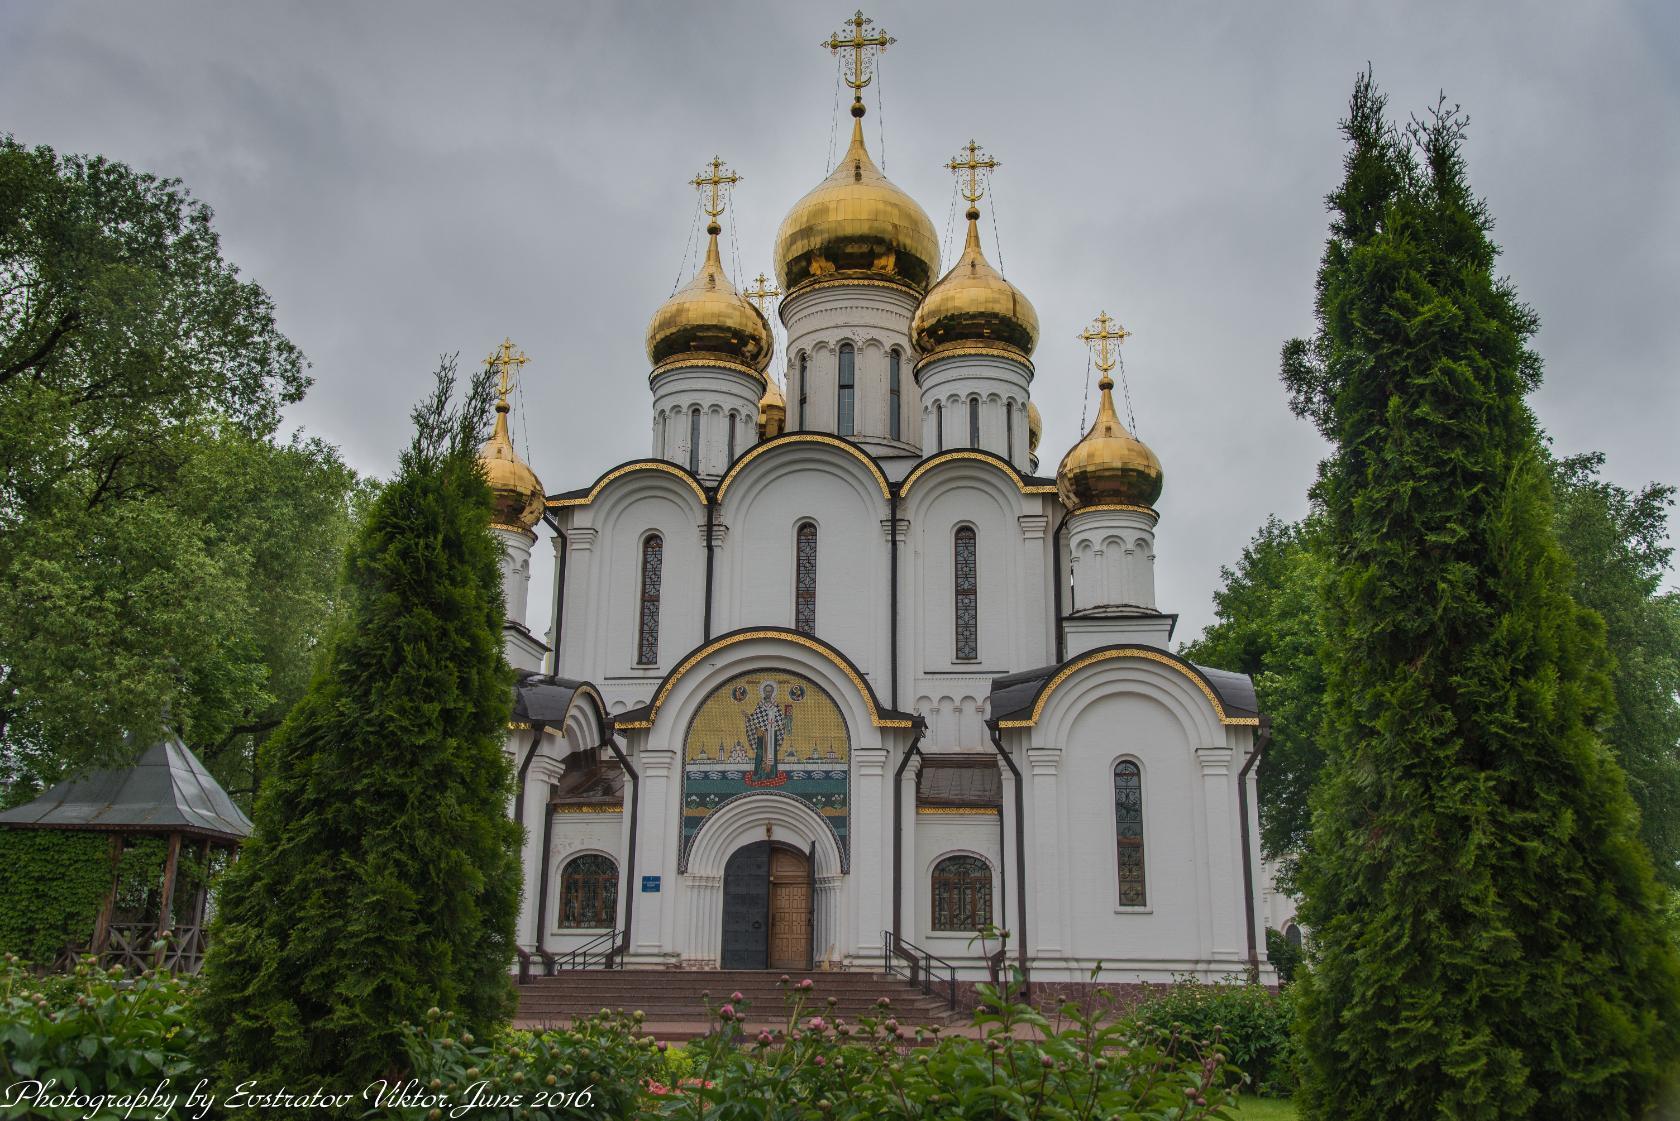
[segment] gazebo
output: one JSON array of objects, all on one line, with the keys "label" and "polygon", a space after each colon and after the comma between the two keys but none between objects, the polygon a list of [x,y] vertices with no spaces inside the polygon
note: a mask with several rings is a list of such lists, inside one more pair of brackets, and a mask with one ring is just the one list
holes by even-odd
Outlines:
[{"label": "gazebo", "polygon": [[[142,968],[157,966],[194,973],[203,961],[210,866],[213,848],[232,856],[253,825],[185,744],[172,736],[152,745],[133,767],[105,770],[60,782],[29,803],[0,813],[0,827],[109,833],[112,878],[85,951],[98,955],[103,964]],[[148,890],[137,914],[119,914],[120,863],[127,840],[136,835],[167,837],[167,852],[152,920],[152,896]],[[177,888],[183,844],[197,844],[203,871],[181,920],[176,922]],[[172,937],[160,961],[153,957],[148,947],[165,933]]]}]

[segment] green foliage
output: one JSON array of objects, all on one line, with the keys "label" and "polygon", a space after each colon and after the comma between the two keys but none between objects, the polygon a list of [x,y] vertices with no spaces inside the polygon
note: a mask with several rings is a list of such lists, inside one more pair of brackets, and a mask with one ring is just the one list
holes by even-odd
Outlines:
[{"label": "green foliage", "polygon": [[1261,710],[1273,717],[1273,739],[1257,770],[1262,850],[1266,858],[1284,863],[1288,872],[1310,829],[1310,792],[1324,761],[1318,732],[1323,720],[1323,634],[1319,616],[1319,588],[1325,565],[1315,545],[1323,530],[1316,519],[1287,524],[1273,515],[1245,548],[1236,569],[1222,568],[1223,587],[1215,594],[1216,620],[1183,653],[1195,662],[1249,674],[1253,678]]},{"label": "green foliage", "polygon": [[317,442],[272,440],[281,407],[300,398],[307,384],[301,356],[276,328],[269,297],[222,258],[210,210],[180,186],[96,157],[63,156],[0,136],[0,779],[28,794],[70,769],[132,762],[123,734],[149,744],[168,716],[218,775],[249,777],[249,740],[274,725],[299,694],[324,625],[347,531],[352,476],[333,450]]},{"label": "green foliage", "polygon": [[12,1101],[10,1108],[0,1108],[0,1118],[37,1118],[64,1121],[88,1117],[87,1108],[45,1107],[14,1097],[9,1089],[26,1080],[56,1080],[56,1090],[96,1096],[150,1091],[166,1080],[180,1084],[179,1092],[193,1085],[203,1062],[203,1040],[187,1014],[193,980],[150,971],[128,979],[120,967],[101,971],[92,958],[83,959],[72,974],[37,979],[11,954],[0,967],[0,1101]]},{"label": "green foliage", "polygon": [[1296,981],[1304,1116],[1324,1119],[1523,1118],[1592,1121],[1642,1116],[1674,1069],[1680,1045],[1680,963],[1661,923],[1658,893],[1621,770],[1595,730],[1613,703],[1601,622],[1571,599],[1569,564],[1557,544],[1544,455],[1523,396],[1539,379],[1539,362],[1526,345],[1536,318],[1495,275],[1489,215],[1465,182],[1462,118],[1447,109],[1398,133],[1367,74],[1358,82],[1344,129],[1351,145],[1319,276],[1317,337],[1285,346],[1284,375],[1297,408],[1333,442],[1318,485],[1328,558],[1325,775],[1315,795],[1312,837],[1300,871],[1304,923],[1313,933],[1312,968]]},{"label": "green foliage", "polygon": [[1274,966],[1281,983],[1288,984],[1304,961],[1304,950],[1290,942],[1283,932],[1268,927],[1266,931],[1267,960]]},{"label": "green foliage", "polygon": [[[0,829],[0,951],[29,961],[52,963],[65,948],[87,949],[103,902],[112,884],[113,872],[130,893],[161,885],[167,842],[157,837],[129,838],[114,871],[110,855],[110,835],[54,830]],[[194,864],[188,855],[181,858],[176,898],[185,898],[193,889]],[[119,906],[125,896],[119,891]]]},{"label": "green foliage", "polygon": [[454,366],[450,361],[438,372],[436,391],[415,413],[416,433],[394,478],[375,499],[347,560],[348,601],[344,623],[302,701],[261,751],[263,781],[254,810],[255,833],[225,880],[205,971],[204,1020],[216,1034],[225,1077],[356,1091],[391,1068],[401,1053],[399,1026],[436,1005],[481,1035],[510,1013],[513,995],[509,974],[519,893],[518,828],[506,815],[512,775],[503,748],[513,678],[501,652],[500,547],[489,531],[489,491],[475,456],[490,405],[487,374],[475,378],[464,406],[453,408]]},{"label": "green foliage", "polygon": [[1294,1090],[1291,1030],[1294,1011],[1288,998],[1263,986],[1238,982],[1209,984],[1187,977],[1147,999],[1132,1012],[1137,1021],[1154,1029],[1172,1031],[1175,1027],[1193,1039],[1218,1039],[1247,1087],[1265,1096],[1289,1096]]}]

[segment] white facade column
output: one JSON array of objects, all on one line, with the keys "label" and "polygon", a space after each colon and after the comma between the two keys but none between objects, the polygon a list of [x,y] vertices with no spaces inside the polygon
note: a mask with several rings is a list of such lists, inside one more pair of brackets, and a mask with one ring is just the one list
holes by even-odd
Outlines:
[{"label": "white facade column", "polygon": [[918,905],[924,886],[917,870],[918,829],[917,802],[917,785],[923,761],[919,754],[910,760],[898,782],[899,804],[902,816],[900,824],[902,843],[898,873],[901,893],[900,902],[901,912],[899,936],[913,942],[920,942],[922,934],[918,920],[919,910]]},{"label": "white facade column", "polygon": [[588,655],[583,652],[600,649],[601,645],[594,634],[597,606],[596,597],[591,590],[596,553],[594,547],[599,532],[592,527],[582,526],[564,529],[567,550],[565,583],[562,592],[564,599],[561,626],[567,640],[563,646],[556,645],[554,673],[563,676],[568,669],[561,650],[570,650],[579,653],[578,661],[587,661]]},{"label": "white facade column", "polygon": [[[535,916],[544,857],[541,847],[547,787],[547,780],[537,777],[539,761],[533,759],[527,773],[523,793],[516,787],[512,800],[518,800],[523,808],[517,816],[522,820],[524,832],[521,845],[522,879],[522,892],[516,938],[517,945],[529,950],[535,948],[537,937]],[[521,761],[531,749],[532,738],[542,736],[540,731],[516,729],[508,733],[510,761],[516,771]]]},{"label": "white facade column", "polygon": [[891,780],[887,773],[888,749],[884,747],[853,748],[852,759],[856,782],[851,808],[850,853],[852,913],[851,944],[841,949],[849,955],[873,961],[880,957],[883,932],[891,920],[886,908],[890,905],[891,875],[880,875],[883,870],[890,872],[889,855],[883,847],[891,801]]},{"label": "white facade column", "polygon": [[1029,911],[1033,927],[1028,953],[1034,957],[1062,955],[1065,944],[1063,925],[1063,855],[1060,833],[1061,822],[1059,776],[1060,748],[1028,748],[1026,753],[1030,778],[1029,790],[1028,854],[1031,870]]},{"label": "white facade column", "polygon": [[1242,960],[1246,951],[1242,930],[1242,907],[1241,880],[1233,855],[1237,841],[1237,814],[1231,765],[1234,753],[1227,744],[1199,747],[1196,752],[1201,776],[1207,838],[1207,856],[1204,877],[1209,897],[1211,955],[1214,960]]},{"label": "white facade column", "polygon": [[638,893],[629,945],[631,957],[647,961],[664,959],[667,951],[686,952],[686,947],[673,945],[674,908],[666,901],[679,893],[676,846],[671,827],[673,816],[673,771],[679,754],[675,749],[647,747],[640,752],[643,792],[637,823],[642,832],[637,848],[638,878],[635,888],[639,892],[641,875],[657,875],[662,879],[660,892]]},{"label": "white facade column", "polygon": [[1023,544],[1023,562],[1021,591],[1016,600],[1021,623],[1016,632],[1022,636],[1019,665],[1043,665],[1053,660],[1053,642],[1055,631],[1053,604],[1045,592],[1047,584],[1048,551],[1046,544],[1050,519],[1046,514],[1029,514],[1016,517]]}]

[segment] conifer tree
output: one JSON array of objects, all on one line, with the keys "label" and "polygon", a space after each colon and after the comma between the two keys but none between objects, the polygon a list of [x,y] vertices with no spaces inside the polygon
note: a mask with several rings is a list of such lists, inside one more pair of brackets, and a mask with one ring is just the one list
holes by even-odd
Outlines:
[{"label": "conifer tree", "polygon": [[1313,419],[1334,446],[1316,485],[1326,519],[1326,766],[1300,879],[1315,958],[1299,984],[1304,1116],[1323,1121],[1531,1118],[1590,1121],[1641,1117],[1673,1072],[1680,1041],[1680,965],[1660,923],[1659,897],[1623,776],[1598,733],[1612,703],[1601,621],[1570,598],[1568,562],[1555,543],[1547,469],[1525,394],[1539,382],[1539,360],[1526,344],[1538,321],[1496,273],[1489,211],[1469,190],[1462,152],[1465,118],[1446,107],[1397,131],[1368,73],[1357,83],[1344,129],[1350,144],[1317,286],[1317,337],[1285,346],[1283,374],[1298,412]]},{"label": "conifer tree", "polygon": [[225,881],[205,972],[204,1019],[219,1041],[222,1075],[232,1084],[255,1078],[263,1088],[328,1086],[355,1092],[401,1063],[397,1025],[420,1020],[431,1005],[456,1012],[475,1030],[507,1017],[513,996],[509,977],[519,892],[518,830],[505,813],[512,777],[502,750],[513,676],[502,654],[499,549],[489,530],[489,491],[475,456],[489,404],[489,381],[480,376],[456,408],[454,363],[445,361],[431,396],[414,410],[415,434],[394,478],[382,488],[346,557],[347,617],[307,692],[264,748],[253,836]]}]

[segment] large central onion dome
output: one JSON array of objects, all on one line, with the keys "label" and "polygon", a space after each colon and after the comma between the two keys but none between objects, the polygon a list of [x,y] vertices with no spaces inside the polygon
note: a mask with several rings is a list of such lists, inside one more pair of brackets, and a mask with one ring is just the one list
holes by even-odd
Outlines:
[{"label": "large central onion dome", "polygon": [[647,357],[656,368],[671,362],[721,360],[762,373],[772,356],[772,333],[766,317],[732,285],[724,271],[719,252],[720,227],[715,220],[708,226],[709,242],[706,257],[695,277],[655,311],[646,334]]},{"label": "large central onion dome", "polygon": [[508,424],[509,405],[504,391],[496,406],[497,417],[492,435],[482,447],[479,458],[492,494],[492,522],[500,527],[529,531],[542,516],[545,506],[545,495],[541,484],[534,472],[517,454],[511,441]]},{"label": "large central onion dome", "polygon": [[1153,452],[1127,430],[1118,417],[1112,398],[1113,381],[1105,374],[1099,384],[1101,395],[1098,415],[1090,430],[1064,457],[1057,471],[1058,492],[1062,502],[1071,510],[1101,504],[1120,504],[1152,507],[1161,494],[1164,479],[1161,464]]},{"label": "large central onion dome", "polygon": [[926,290],[938,267],[938,240],[933,224],[919,205],[883,175],[868,154],[863,139],[861,103],[854,103],[852,141],[833,173],[799,201],[783,220],[775,241],[778,274],[783,290],[790,294],[802,284],[829,278],[885,280],[905,285],[920,293]]},{"label": "large central onion dome", "polygon": [[1038,337],[1038,322],[1035,310],[1025,296],[990,265],[981,249],[978,231],[979,210],[971,205],[967,212],[968,228],[965,250],[956,265],[929,290],[914,315],[911,332],[916,347],[924,356],[967,346],[993,347],[1016,353],[1023,359],[1030,357]]}]

